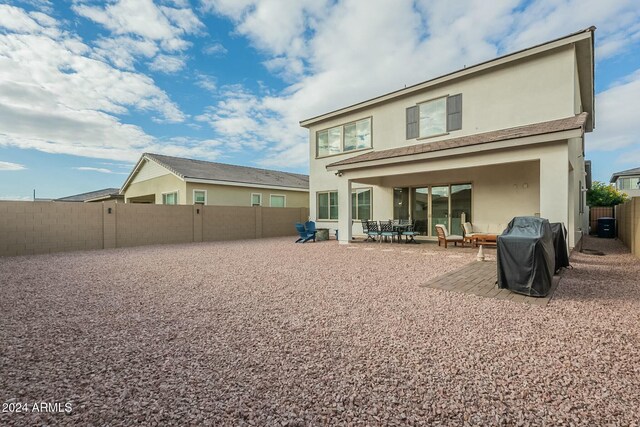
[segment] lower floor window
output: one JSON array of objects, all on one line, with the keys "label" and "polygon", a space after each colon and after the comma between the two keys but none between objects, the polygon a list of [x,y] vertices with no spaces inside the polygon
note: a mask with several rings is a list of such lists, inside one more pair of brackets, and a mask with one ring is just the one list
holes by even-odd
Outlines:
[{"label": "lower floor window", "polygon": [[286,199],[284,195],[270,195],[270,207],[285,207],[286,203]]},{"label": "lower floor window", "polygon": [[174,192],[170,193],[166,193],[162,195],[162,203],[166,205],[176,205],[177,203],[177,192]]},{"label": "lower floor window", "polygon": [[194,204],[206,204],[206,191],[202,190],[194,190]]},{"label": "lower floor window", "polygon": [[261,206],[262,204],[262,194],[260,193],[252,193],[251,198],[251,206]]},{"label": "lower floor window", "polygon": [[319,220],[338,220],[338,195],[337,191],[329,191],[327,192],[321,192],[317,193],[317,209],[318,207],[317,218]]},{"label": "lower floor window", "polygon": [[371,220],[371,189],[357,189],[352,192],[352,218],[356,220]]}]

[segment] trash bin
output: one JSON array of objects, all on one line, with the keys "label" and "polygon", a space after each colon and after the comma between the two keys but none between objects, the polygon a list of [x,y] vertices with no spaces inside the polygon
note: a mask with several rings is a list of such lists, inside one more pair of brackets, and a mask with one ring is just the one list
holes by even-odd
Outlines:
[{"label": "trash bin", "polygon": [[498,287],[529,296],[546,297],[551,289],[555,263],[555,252],[553,244],[553,234],[548,220],[537,217],[514,217],[502,234],[497,239],[497,270]]},{"label": "trash bin", "polygon": [[598,238],[616,238],[616,227],[615,218],[607,217],[602,217],[597,220],[598,224]]}]

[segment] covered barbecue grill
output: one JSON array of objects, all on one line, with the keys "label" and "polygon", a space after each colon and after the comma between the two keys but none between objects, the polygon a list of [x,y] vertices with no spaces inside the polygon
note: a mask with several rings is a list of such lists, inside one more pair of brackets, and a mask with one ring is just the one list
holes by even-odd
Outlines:
[{"label": "covered barbecue grill", "polygon": [[543,297],[547,296],[550,290],[555,266],[555,254],[552,229],[548,220],[537,217],[515,217],[497,240],[497,267],[498,287],[529,296]]}]

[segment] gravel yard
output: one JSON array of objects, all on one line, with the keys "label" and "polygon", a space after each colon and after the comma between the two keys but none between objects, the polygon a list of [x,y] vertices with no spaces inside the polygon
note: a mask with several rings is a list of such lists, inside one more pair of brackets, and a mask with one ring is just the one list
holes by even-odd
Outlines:
[{"label": "gravel yard", "polygon": [[[434,245],[338,245],[335,241],[297,245],[289,238],[164,246],[7,258],[0,258],[0,403],[27,404],[29,413],[0,413],[0,425],[129,425],[138,422],[150,425],[184,424],[219,425],[314,425],[333,424],[376,425],[528,424],[541,425],[637,425],[640,413],[640,262],[629,254],[618,241],[589,238],[584,246],[605,252],[605,256],[575,254],[549,306],[541,307],[418,287],[431,278],[475,260],[475,250],[455,248],[443,250]],[[72,403],[72,413],[31,413],[33,403]]]}]

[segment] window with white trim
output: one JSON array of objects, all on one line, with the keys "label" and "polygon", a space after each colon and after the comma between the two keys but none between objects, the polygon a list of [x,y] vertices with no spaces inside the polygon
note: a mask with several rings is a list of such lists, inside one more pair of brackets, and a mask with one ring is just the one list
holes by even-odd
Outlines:
[{"label": "window with white trim", "polygon": [[327,191],[325,192],[317,192],[317,220],[338,220],[338,191]]},{"label": "window with white trim", "polygon": [[271,194],[270,197],[270,207],[286,207],[286,196],[282,195],[277,195]]},{"label": "window with white trim", "polygon": [[207,196],[206,190],[193,190],[193,200],[194,204],[200,204],[205,205]]},{"label": "window with white trim", "polygon": [[371,117],[316,132],[317,157],[323,157],[350,151],[372,148],[371,127]]},{"label": "window with white trim", "polygon": [[166,193],[162,194],[162,201],[164,205],[177,205],[178,197],[178,193],[176,192],[172,192],[170,193]]},{"label": "window with white trim", "polygon": [[251,206],[261,206],[262,204],[262,194],[260,193],[252,193],[251,196]]}]

